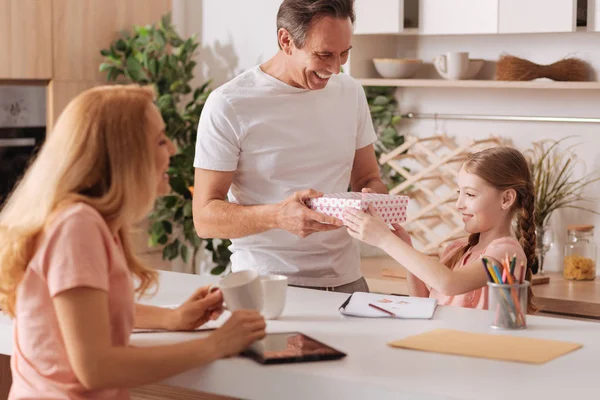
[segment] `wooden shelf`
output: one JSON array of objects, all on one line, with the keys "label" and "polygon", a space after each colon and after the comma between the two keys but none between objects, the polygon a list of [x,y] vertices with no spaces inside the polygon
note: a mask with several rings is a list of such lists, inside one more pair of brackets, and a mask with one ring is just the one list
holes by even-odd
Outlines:
[{"label": "wooden shelf", "polygon": [[464,88],[487,89],[524,89],[579,90],[600,90],[600,82],[565,82],[543,81],[506,81],[484,80],[457,80],[457,81],[438,79],[356,79],[364,86],[391,86],[404,87],[427,88]]}]

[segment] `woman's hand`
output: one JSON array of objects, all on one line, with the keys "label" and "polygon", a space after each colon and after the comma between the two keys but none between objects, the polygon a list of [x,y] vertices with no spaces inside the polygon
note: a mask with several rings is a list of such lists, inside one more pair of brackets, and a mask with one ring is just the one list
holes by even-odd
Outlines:
[{"label": "woman's hand", "polygon": [[346,208],[344,211],[343,218],[348,228],[348,231],[351,236],[373,246],[380,247],[384,242],[392,233],[388,226],[371,205],[369,205],[368,212],[366,213],[353,208]]},{"label": "woman's hand", "polygon": [[222,293],[218,290],[209,293],[210,286],[205,286],[200,288],[180,306],[172,310],[171,321],[169,325],[169,330],[192,330],[204,324],[208,321],[217,319],[223,311],[223,302]]},{"label": "woman's hand", "polygon": [[211,343],[211,347],[215,350],[218,358],[228,357],[233,356],[238,354],[256,341],[265,337],[266,324],[264,319],[257,311],[251,310],[238,310],[233,312],[230,318],[224,323],[222,327],[214,331],[207,339]]}]

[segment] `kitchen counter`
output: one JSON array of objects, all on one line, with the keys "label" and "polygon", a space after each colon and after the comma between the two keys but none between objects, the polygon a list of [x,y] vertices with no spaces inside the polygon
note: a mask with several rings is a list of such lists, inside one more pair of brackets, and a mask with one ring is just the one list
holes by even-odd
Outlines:
[{"label": "kitchen counter", "polygon": [[[287,305],[280,319],[268,322],[268,332],[300,331],[348,353],[345,360],[273,366],[262,366],[249,359],[233,358],[218,361],[209,366],[194,369],[166,380],[164,384],[193,390],[246,399],[386,399],[410,398],[429,399],[506,399],[506,394],[500,381],[511,382],[510,397],[516,399],[590,398],[600,390],[596,369],[600,354],[599,330],[597,323],[536,316],[528,316],[528,330],[501,333],[519,336],[570,341],[584,344],[583,348],[543,365],[531,365],[389,348],[386,343],[393,340],[439,328],[455,329],[472,332],[496,333],[489,328],[487,311],[439,306],[432,320],[403,320],[354,318],[341,316],[337,310],[346,298],[345,294],[294,288],[289,288]],[[170,305],[183,301],[196,287],[214,282],[214,278],[168,272],[160,272],[160,291],[154,298],[144,301],[149,304]],[[132,335],[132,345],[147,346],[180,341],[200,337],[206,333],[141,333]],[[0,318],[0,354],[12,353],[12,332],[11,321],[4,316]]]},{"label": "kitchen counter", "polygon": [[[542,312],[558,316],[576,317],[594,319],[600,319],[600,277],[593,281],[572,281],[564,279],[562,273],[550,272],[543,275],[550,278],[550,283],[536,284],[532,288]],[[406,270],[397,262],[389,256],[379,256],[361,258],[361,268],[372,292],[391,294],[408,295],[408,288],[406,280]]]}]

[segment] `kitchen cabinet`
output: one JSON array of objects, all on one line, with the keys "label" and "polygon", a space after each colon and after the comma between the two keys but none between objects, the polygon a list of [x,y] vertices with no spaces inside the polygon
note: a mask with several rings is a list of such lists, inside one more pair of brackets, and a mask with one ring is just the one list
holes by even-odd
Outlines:
[{"label": "kitchen cabinet", "polygon": [[354,34],[393,34],[402,32],[404,28],[404,0],[355,0],[355,10],[356,18]]},{"label": "kitchen cabinet", "polygon": [[[356,0],[355,7],[356,13],[355,34],[384,34],[437,35],[470,34],[494,34],[576,32],[577,3],[586,0],[423,0]],[[600,0],[588,0],[588,31],[600,31]],[[418,28],[413,26],[408,29],[404,22],[413,19],[418,20]]]},{"label": "kitchen cabinet", "polygon": [[64,80],[93,81],[104,82],[107,75],[98,71],[98,66],[104,61],[100,53],[100,49],[106,48],[118,37],[121,30],[131,31],[133,25],[144,25],[158,22],[162,16],[171,10],[171,0],[80,0],[76,1],[68,0],[53,0],[54,7],[53,12],[53,49],[55,70],[53,79]]},{"label": "kitchen cabinet", "polygon": [[0,0],[0,49],[2,56],[0,63],[0,79],[28,79],[44,80],[52,78],[52,1],[44,0]]},{"label": "kitchen cabinet", "polygon": [[89,88],[106,83],[106,75],[97,69],[103,60],[100,50],[109,46],[119,35],[122,30],[131,31],[133,25],[144,25],[158,22],[162,16],[172,10],[172,0],[43,0],[53,4],[52,16],[53,20],[53,56],[54,74],[48,92],[48,116],[47,127],[50,132],[54,122],[68,103],[78,94]]},{"label": "kitchen cabinet", "polygon": [[419,0],[419,33],[428,35],[431,34],[439,35],[450,34],[490,34],[498,32],[498,0]]},{"label": "kitchen cabinet", "polygon": [[593,32],[600,32],[600,0],[587,0],[588,4],[587,17],[587,30]]},{"label": "kitchen cabinet", "polygon": [[577,0],[554,0],[550,2],[547,0],[499,0],[498,17],[499,33],[537,33],[560,32],[574,32],[576,29],[576,18]]}]

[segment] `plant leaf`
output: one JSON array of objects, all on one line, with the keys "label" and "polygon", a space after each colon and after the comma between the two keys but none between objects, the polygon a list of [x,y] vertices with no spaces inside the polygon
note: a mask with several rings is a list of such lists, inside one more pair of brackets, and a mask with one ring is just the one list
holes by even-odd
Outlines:
[{"label": "plant leaf", "polygon": [[127,71],[129,75],[134,82],[140,82],[148,79],[148,77],[143,70],[140,62],[133,56],[129,56],[126,61]]}]

